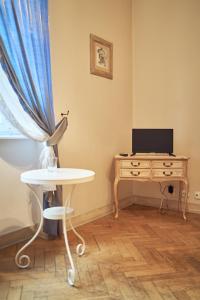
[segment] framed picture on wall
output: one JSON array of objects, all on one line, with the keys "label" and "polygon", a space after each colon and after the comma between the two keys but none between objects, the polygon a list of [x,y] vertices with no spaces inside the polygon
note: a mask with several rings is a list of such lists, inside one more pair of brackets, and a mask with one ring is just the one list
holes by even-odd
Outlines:
[{"label": "framed picture on wall", "polygon": [[108,78],[109,79],[113,79],[113,45],[112,43],[105,40],[92,34],[90,34],[90,73],[96,75]]}]

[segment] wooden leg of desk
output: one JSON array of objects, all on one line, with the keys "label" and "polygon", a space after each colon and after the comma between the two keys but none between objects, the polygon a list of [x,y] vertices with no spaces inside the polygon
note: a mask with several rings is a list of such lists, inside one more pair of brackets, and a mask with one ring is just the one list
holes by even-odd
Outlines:
[{"label": "wooden leg of desk", "polygon": [[162,215],[163,211],[163,204],[165,199],[163,198],[165,197],[161,197],[160,206],[159,211]]},{"label": "wooden leg of desk", "polygon": [[118,178],[115,178],[114,183],[114,197],[115,211],[115,218],[118,218],[119,207],[118,200],[117,189],[118,191],[118,182],[119,182]]},{"label": "wooden leg of desk", "polygon": [[177,206],[178,212],[182,209],[182,202],[181,204],[182,198],[182,192],[183,186],[182,188],[183,184],[182,181],[179,181],[179,188],[178,203],[178,208]]},{"label": "wooden leg of desk", "polygon": [[183,183],[182,196],[182,211],[184,220],[187,220],[186,214],[187,204],[188,197],[189,185],[187,180],[183,180],[182,183]]}]

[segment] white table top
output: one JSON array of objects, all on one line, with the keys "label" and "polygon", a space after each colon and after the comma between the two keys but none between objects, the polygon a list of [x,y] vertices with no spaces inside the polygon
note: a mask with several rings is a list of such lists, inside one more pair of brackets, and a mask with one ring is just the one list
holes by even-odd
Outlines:
[{"label": "white table top", "polygon": [[69,168],[56,168],[58,169],[52,171],[45,169],[40,169],[27,171],[23,173],[22,173],[20,178],[22,182],[30,184],[45,185],[57,185],[74,184],[78,184],[91,181],[94,180],[95,174],[95,172],[90,170],[81,169]]}]

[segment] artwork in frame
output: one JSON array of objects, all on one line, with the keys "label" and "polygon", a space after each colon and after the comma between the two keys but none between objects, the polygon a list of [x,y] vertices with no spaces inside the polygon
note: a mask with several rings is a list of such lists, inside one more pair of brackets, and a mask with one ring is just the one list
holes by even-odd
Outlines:
[{"label": "artwork in frame", "polygon": [[90,34],[90,73],[96,75],[108,78],[109,79],[113,79],[113,44],[101,38],[96,36],[97,35]]}]

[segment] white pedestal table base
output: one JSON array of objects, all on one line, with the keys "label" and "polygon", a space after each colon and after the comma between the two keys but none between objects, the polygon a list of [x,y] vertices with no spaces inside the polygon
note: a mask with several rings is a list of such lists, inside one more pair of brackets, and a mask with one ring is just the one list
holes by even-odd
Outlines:
[{"label": "white pedestal table base", "polygon": [[[63,228],[64,238],[66,249],[70,264],[70,268],[68,270],[68,281],[69,285],[73,286],[75,281],[75,268],[70,249],[68,239],[66,227],[66,221],[68,221],[71,229],[74,233],[81,241],[76,247],[76,251],[77,255],[82,256],[85,251],[85,242],[81,235],[77,232],[73,226],[71,220],[71,216],[74,210],[70,206],[72,195],[76,185],[72,185],[65,202],[64,206],[58,207],[52,207],[48,208],[43,211],[40,200],[38,196],[30,184],[27,184],[29,188],[30,188],[36,199],[40,210],[40,221],[39,226],[36,232],[32,238],[18,251],[15,257],[15,262],[18,267],[24,269],[29,267],[31,262],[29,255],[19,255],[36,239],[40,232],[43,224],[43,217],[49,219],[53,220],[57,220],[61,219],[63,223]],[[27,261],[24,265],[23,263],[25,259]]]}]

